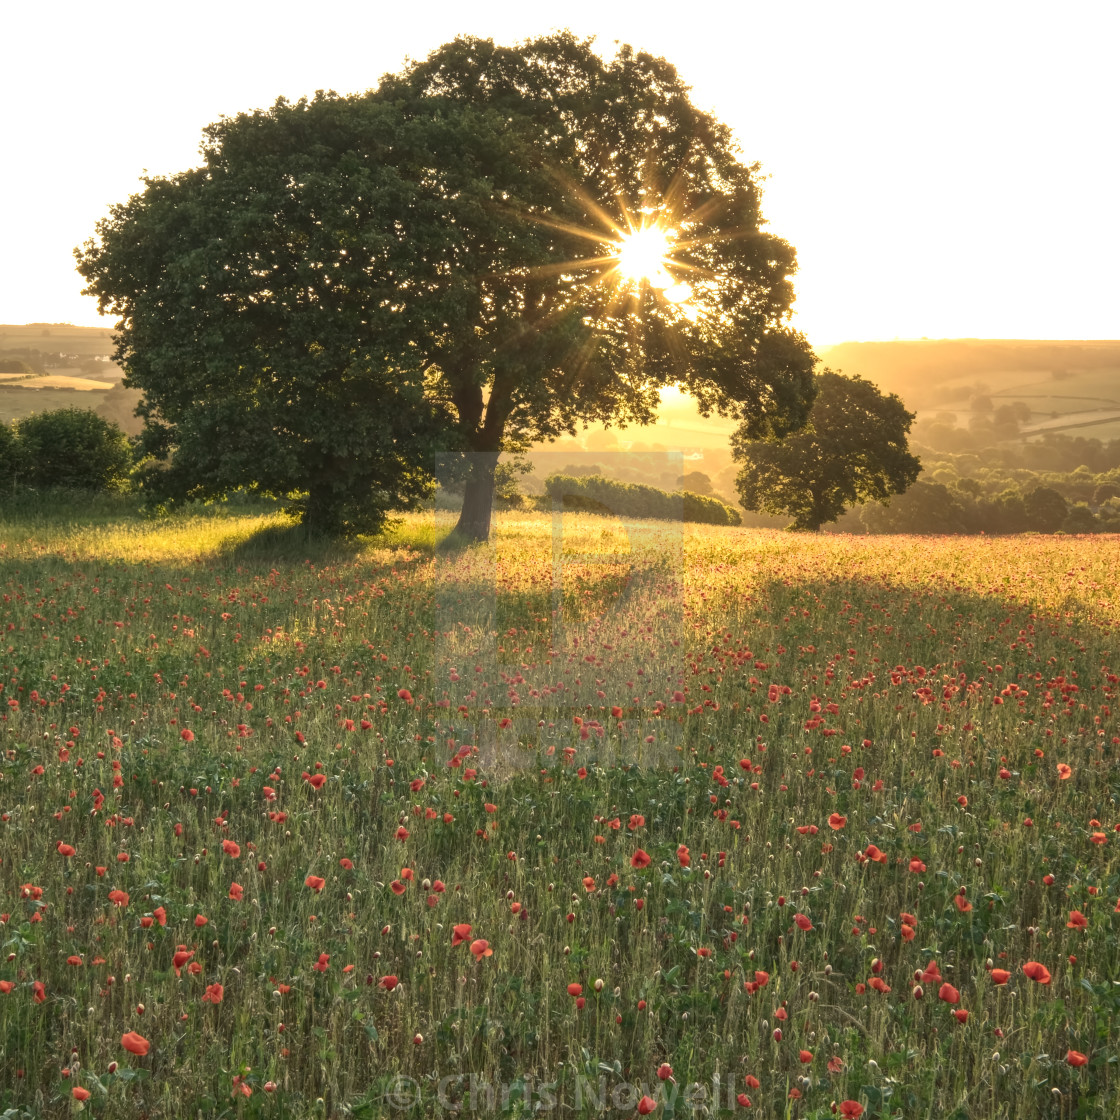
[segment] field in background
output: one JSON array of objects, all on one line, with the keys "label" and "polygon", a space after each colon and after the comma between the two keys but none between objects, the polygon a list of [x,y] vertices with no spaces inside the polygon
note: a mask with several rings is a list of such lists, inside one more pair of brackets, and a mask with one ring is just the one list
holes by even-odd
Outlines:
[{"label": "field in background", "polygon": [[44,367],[38,374],[0,374],[0,422],[10,422],[38,412],[70,407],[91,408],[100,415],[118,424],[130,435],[138,434],[142,425],[134,413],[140,394],[121,385],[121,369],[108,360],[113,348],[111,331],[104,328],[77,327],[67,324],[33,324],[21,326],[0,325],[0,356],[16,356],[25,351],[32,351],[31,363]]},{"label": "field in background", "polygon": [[683,1115],[1027,1117],[1114,1116],[1120,995],[1117,721],[1120,538],[831,538],[566,516],[499,514],[494,546],[451,555],[431,550],[452,519],[408,518],[394,535],[353,548],[317,549],[283,521],[237,511],[146,523],[107,498],[94,507],[0,522],[0,590],[5,596],[0,834],[0,1103],[20,1115],[61,1114],[79,1088],[92,1115],[431,1116],[445,1109],[514,1116],[557,1107],[572,1115]]},{"label": "field in background", "polygon": [[23,348],[65,353],[83,357],[108,357],[112,351],[112,329],[105,327],[83,327],[70,324],[38,323],[20,325],[0,324],[0,350]]}]

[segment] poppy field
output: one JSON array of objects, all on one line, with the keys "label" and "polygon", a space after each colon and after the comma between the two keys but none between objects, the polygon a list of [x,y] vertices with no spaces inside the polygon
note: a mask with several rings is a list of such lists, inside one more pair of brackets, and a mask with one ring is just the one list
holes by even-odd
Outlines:
[{"label": "poppy field", "polygon": [[352,551],[291,541],[281,519],[234,512],[157,521],[93,513],[8,519],[0,535],[0,1116],[187,1117],[671,1116],[1024,1118],[1116,1116],[1120,1027],[1120,782],[1118,537],[826,537],[696,525],[624,527],[596,515],[499,514],[493,544],[455,553],[432,548],[440,526],[419,516]]}]

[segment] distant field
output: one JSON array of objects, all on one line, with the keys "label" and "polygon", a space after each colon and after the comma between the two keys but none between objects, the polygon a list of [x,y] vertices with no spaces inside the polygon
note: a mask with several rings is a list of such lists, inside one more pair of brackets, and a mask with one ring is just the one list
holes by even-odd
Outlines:
[{"label": "distant field", "polygon": [[47,387],[35,390],[6,384],[0,386],[0,420],[7,422],[25,417],[33,413],[68,407],[96,408],[109,388],[103,384],[97,384],[97,388],[79,392],[71,388]]},{"label": "distant field", "polygon": [[83,357],[106,356],[111,354],[113,346],[111,329],[100,327],[95,328],[75,326],[67,324],[41,324],[19,325],[0,324],[0,350],[27,348],[73,354]]},{"label": "distant field", "polygon": [[63,374],[50,374],[28,378],[13,385],[23,390],[60,389],[67,389],[79,392],[106,392],[109,386],[105,381],[83,377]]}]

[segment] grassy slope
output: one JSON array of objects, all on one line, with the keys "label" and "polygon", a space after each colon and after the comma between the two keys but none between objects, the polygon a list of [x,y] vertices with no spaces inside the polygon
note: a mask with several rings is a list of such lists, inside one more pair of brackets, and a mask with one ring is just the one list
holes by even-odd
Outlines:
[{"label": "grassy slope", "polygon": [[[0,589],[6,595],[4,771],[0,784],[0,893],[11,960],[0,967],[0,1105],[61,1114],[76,1082],[99,1116],[222,1114],[295,1116],[386,1113],[388,1092],[421,1094],[420,1116],[493,1083],[522,1081],[510,1099],[548,1095],[590,1116],[600,1079],[632,1115],[624,1082],[678,1105],[687,1083],[720,1080],[720,1113],[745,1091],[760,1115],[831,1116],[831,1101],[859,1100],[871,1115],[1049,1117],[1056,1088],[1069,1115],[1114,1115],[1120,872],[1115,856],[1117,540],[817,538],[747,531],[632,526],[629,542],[603,518],[569,517],[556,554],[546,518],[499,515],[496,547],[447,557],[429,552],[441,526],[413,517],[394,538],[322,552],[276,520],[230,513],[155,524],[126,517],[127,502],[103,500],[95,509],[29,513],[0,525]],[[916,1001],[913,974],[935,960],[960,1002],[930,977]],[[121,1049],[128,1029],[152,1041],[146,1058]],[[1031,959],[1053,972],[1045,987],[1022,974]],[[552,578],[558,554],[565,577],[555,617]],[[680,1093],[654,1075],[660,1061],[671,1063]],[[181,943],[199,972],[170,967]],[[1012,973],[1008,986],[992,984],[988,961]],[[1071,909],[1086,913],[1086,930],[1067,928]],[[1089,1056],[1083,1069],[1063,1061],[1069,1049]],[[874,843],[886,861],[858,859]]]}]

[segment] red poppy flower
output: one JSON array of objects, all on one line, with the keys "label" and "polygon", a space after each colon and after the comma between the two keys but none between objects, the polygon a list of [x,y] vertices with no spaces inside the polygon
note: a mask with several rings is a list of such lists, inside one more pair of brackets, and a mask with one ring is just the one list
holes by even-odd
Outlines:
[{"label": "red poppy flower", "polygon": [[40,981],[35,981],[32,985],[34,1002],[40,1003],[45,1002],[46,996],[45,985]]},{"label": "red poppy flower", "polygon": [[330,955],[325,953],[321,953],[317,961],[312,966],[312,968],[322,973],[326,972],[329,966]]},{"label": "red poppy flower", "polygon": [[925,863],[915,856],[909,860],[909,870],[914,873],[924,873],[927,869]]},{"label": "red poppy flower", "polygon": [[962,1025],[967,1021],[969,1013],[966,1009],[957,1008],[952,1011],[954,1016]]},{"label": "red poppy flower", "polygon": [[343,857],[339,862],[342,868],[346,870],[352,870],[354,866],[353,862],[348,858]]},{"label": "red poppy flower", "polygon": [[320,893],[324,887],[326,882],[324,878],[313,875],[308,875],[305,879],[305,885],[317,893]]},{"label": "red poppy flower", "polygon": [[578,983],[574,982],[568,984],[567,989],[569,995],[573,997],[579,997],[582,993],[582,985]]},{"label": "red poppy flower", "polygon": [[221,1003],[224,996],[224,987],[219,983],[213,983],[208,985],[202,998],[202,1002],[209,1002],[216,1004]]},{"label": "red poppy flower", "polygon": [[736,1098],[737,1103],[741,1107],[747,1108],[751,1107],[751,1099],[744,1093],[739,1093]]},{"label": "red poppy flower", "polygon": [[412,696],[409,690],[405,688],[398,689],[398,698],[408,702],[412,702]]},{"label": "red poppy flower", "polygon": [[194,732],[188,728],[183,728],[180,733],[180,736],[183,741],[189,743],[194,741],[195,737]]},{"label": "red poppy flower", "polygon": [[810,931],[814,929],[811,921],[805,914],[796,914],[794,919],[796,924],[803,931]]},{"label": "red poppy flower", "polygon": [[129,895],[127,892],[117,889],[109,891],[108,899],[117,906],[122,908],[128,905],[129,901]]},{"label": "red poppy flower", "polygon": [[398,986],[399,980],[396,975],[385,975],[380,982],[380,986],[387,991],[391,992]]},{"label": "red poppy flower", "polygon": [[631,857],[631,866],[635,868],[640,869],[647,867],[651,861],[651,857],[642,849],[637,849]]},{"label": "red poppy flower", "polygon": [[647,1095],[643,1095],[639,1101],[637,1107],[638,1114],[645,1116],[653,1112],[657,1108],[657,1103]]},{"label": "red poppy flower", "polygon": [[1090,1059],[1084,1054],[1074,1050],[1068,1050],[1065,1061],[1073,1067],[1080,1067],[1086,1065]]},{"label": "red poppy flower", "polygon": [[1023,966],[1023,973],[1029,978],[1041,984],[1049,984],[1051,980],[1051,973],[1045,966],[1038,962],[1030,961]]},{"label": "red poppy flower", "polygon": [[972,904],[961,894],[954,895],[954,901],[958,910],[962,913],[969,913],[972,909]]},{"label": "red poppy flower", "polygon": [[1069,919],[1066,924],[1067,928],[1085,930],[1088,926],[1088,921],[1086,916],[1078,910],[1071,910],[1069,914]]},{"label": "red poppy flower", "polygon": [[208,924],[208,918],[205,916],[200,914],[195,916],[194,922],[195,926],[200,928]]},{"label": "red poppy flower", "polygon": [[230,886],[228,893],[228,897],[234,901],[241,901],[243,898],[243,887],[234,881]]},{"label": "red poppy flower", "polygon": [[71,1091],[72,1097],[76,1100],[81,1102],[90,1098],[90,1091],[80,1086],[74,1086]]},{"label": "red poppy flower", "polygon": [[191,959],[195,952],[186,950],[185,946],[180,946],[174,954],[172,964],[178,978],[181,974],[181,970]]},{"label": "red poppy flower", "polygon": [[493,951],[486,940],[482,939],[476,939],[471,944],[469,948],[476,960],[480,960],[484,957],[493,956]]},{"label": "red poppy flower", "polygon": [[840,1116],[845,1120],[859,1120],[864,1111],[863,1106],[858,1102],[854,1100],[845,1100],[839,1104],[838,1108]]},{"label": "red poppy flower", "polygon": [[132,1030],[122,1035],[120,1041],[123,1048],[136,1055],[142,1057],[148,1054],[150,1047],[150,1041]]},{"label": "red poppy flower", "polygon": [[813,1054],[809,1051],[803,1049],[799,1051],[799,1061],[803,1064],[807,1064],[811,1063],[813,1059]]},{"label": "red poppy flower", "polygon": [[838,830],[844,828],[847,822],[845,817],[838,813],[834,812],[828,817],[828,824],[831,829]]},{"label": "red poppy flower", "polygon": [[57,850],[59,854],[65,857],[73,857],[76,853],[76,849],[69,844],[59,841],[57,844]]},{"label": "red poppy flower", "polygon": [[1012,974],[1006,970],[998,968],[993,968],[990,972],[990,977],[994,984],[999,985],[1007,984]]},{"label": "red poppy flower", "polygon": [[399,895],[403,894],[407,889],[404,884],[399,880],[393,880],[390,884],[390,888],[394,894]]},{"label": "red poppy flower", "polygon": [[234,859],[239,858],[241,851],[240,846],[234,841],[226,839],[222,843],[223,852]]}]

